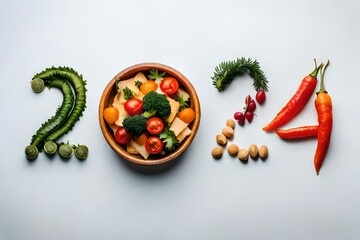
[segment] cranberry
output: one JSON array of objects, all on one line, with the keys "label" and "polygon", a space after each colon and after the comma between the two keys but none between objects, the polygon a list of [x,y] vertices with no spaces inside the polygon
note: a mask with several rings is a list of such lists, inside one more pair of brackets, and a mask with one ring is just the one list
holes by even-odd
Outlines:
[{"label": "cranberry", "polygon": [[252,122],[254,115],[254,113],[253,112],[249,112],[249,111],[245,113],[245,117],[248,121],[250,124]]},{"label": "cranberry", "polygon": [[244,116],[242,112],[235,112],[234,117],[234,119],[238,121],[244,118]]},{"label": "cranberry", "polygon": [[256,101],[260,104],[264,103],[264,102],[266,98],[265,91],[263,90],[259,90],[256,95]]},{"label": "cranberry", "polygon": [[251,100],[252,102],[252,99],[250,95],[248,95],[245,99],[245,104],[247,105]]},{"label": "cranberry", "polygon": [[245,110],[252,112],[256,109],[256,104],[254,100],[251,100],[248,104],[247,109]]},{"label": "cranberry", "polygon": [[245,117],[240,118],[242,119],[237,120],[238,124],[240,125],[244,125],[245,121]]}]

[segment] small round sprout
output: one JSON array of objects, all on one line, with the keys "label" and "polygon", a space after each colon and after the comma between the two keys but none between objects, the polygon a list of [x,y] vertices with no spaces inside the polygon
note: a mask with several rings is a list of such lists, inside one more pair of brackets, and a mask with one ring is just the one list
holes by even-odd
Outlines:
[{"label": "small round sprout", "polygon": [[87,158],[88,154],[89,151],[87,146],[83,145],[78,145],[75,150],[75,155],[78,159],[83,160]]},{"label": "small round sprout", "polygon": [[37,156],[39,152],[36,146],[32,145],[28,145],[25,149],[25,153],[26,157],[30,160],[34,160]]},{"label": "small round sprout", "polygon": [[47,141],[44,145],[44,150],[47,154],[52,155],[57,151],[57,144],[55,142],[51,141]]},{"label": "small round sprout", "polygon": [[31,87],[34,92],[37,93],[42,92],[45,86],[45,85],[43,80],[39,78],[36,78],[32,80],[31,83]]},{"label": "small round sprout", "polygon": [[67,159],[71,157],[74,151],[72,146],[71,145],[67,143],[68,144],[62,144],[59,148],[58,153],[59,151],[60,156]]}]

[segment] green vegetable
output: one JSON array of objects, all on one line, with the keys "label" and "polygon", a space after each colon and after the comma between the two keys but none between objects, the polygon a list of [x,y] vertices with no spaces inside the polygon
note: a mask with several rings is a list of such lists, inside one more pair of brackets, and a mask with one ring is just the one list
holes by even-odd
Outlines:
[{"label": "green vegetable", "polygon": [[174,97],[174,98],[180,105],[179,111],[183,110],[184,108],[188,108],[189,106],[190,95],[185,91],[179,88]]},{"label": "green vegetable", "polygon": [[[65,79],[71,84],[74,90],[76,99],[74,105],[70,114],[62,124],[57,128],[49,134],[45,141],[49,141],[50,140],[54,141],[65,134],[70,131],[83,114],[86,107],[86,82],[81,75],[80,75],[74,70],[70,68],[66,67],[56,67],[58,68],[52,67],[54,68],[49,68],[40,73],[35,75],[34,78],[40,78],[44,80],[46,84],[56,78],[60,78]],[[67,108],[71,108],[70,106],[66,106]]]},{"label": "green vegetable", "polygon": [[123,121],[123,125],[126,131],[131,134],[138,136],[139,136],[146,131],[146,125],[147,119],[142,115],[133,115],[135,116],[130,116],[125,118]]},{"label": "green vegetable", "polygon": [[57,151],[57,144],[55,142],[51,141],[47,141],[44,145],[44,150],[47,154],[52,155]]},{"label": "green vegetable", "polygon": [[153,80],[157,83],[159,83],[165,76],[166,72],[160,73],[159,73],[157,69],[150,69],[149,71],[150,75],[149,73],[148,78]]},{"label": "green vegetable", "polygon": [[[49,119],[44,123],[41,126],[33,136],[30,144],[37,147],[41,150],[43,147],[45,138],[55,129],[67,118],[71,111],[73,107],[74,100],[74,96],[71,87],[67,81],[63,79],[58,79],[54,78],[46,82],[47,87],[51,88],[53,87],[61,89],[63,96],[63,101],[61,105],[57,110],[54,116]],[[38,79],[40,78],[35,78]]]},{"label": "green vegetable", "polygon": [[133,91],[127,87],[124,89],[123,88],[124,98],[126,100],[128,100],[134,98],[135,95]]},{"label": "green vegetable", "polygon": [[171,107],[169,102],[165,94],[160,94],[156,92],[152,91],[151,91],[144,96],[142,102],[143,100],[143,108],[144,112],[143,115],[147,118],[157,115],[161,117],[166,118],[170,116],[171,111]]},{"label": "green vegetable", "polygon": [[45,86],[45,84],[43,80],[38,78],[36,78],[31,81],[31,86],[32,90],[36,93],[38,93],[42,91],[43,91],[43,90]]},{"label": "green vegetable", "polygon": [[36,146],[32,145],[28,145],[25,149],[25,153],[26,157],[30,160],[32,160],[36,158],[38,154],[38,150]]},{"label": "green vegetable", "polygon": [[220,91],[224,90],[232,81],[235,77],[243,74],[248,72],[250,77],[253,79],[253,85],[256,91],[263,90],[268,92],[268,87],[267,85],[268,81],[266,78],[257,61],[250,58],[247,59],[243,58],[237,58],[237,60],[231,61],[221,62],[215,69],[214,74],[212,78],[214,86]]},{"label": "green vegetable", "polygon": [[164,145],[164,150],[168,152],[171,152],[175,150],[179,145],[179,141],[176,137],[174,132],[167,126],[165,126],[163,131],[159,134],[159,138],[163,141]]},{"label": "green vegetable", "polygon": [[[55,87],[61,89],[63,96],[63,101],[61,105],[57,110],[54,116],[53,116],[44,123],[41,126],[33,136],[30,145],[25,149],[25,153],[28,158],[33,157],[32,153],[42,149],[46,143],[52,140],[56,146],[55,141],[72,129],[75,124],[83,114],[86,107],[86,82],[81,75],[80,75],[73,69],[66,67],[51,67],[53,68],[48,68],[34,76],[31,83],[35,86],[34,81],[43,81],[45,85],[50,88]],[[45,150],[50,153],[53,152],[54,145],[49,143],[48,143]]]},{"label": "green vegetable", "polygon": [[67,144],[61,143],[58,151],[60,155],[60,156],[66,159],[70,158],[72,155],[74,151],[73,147],[70,144],[66,143]]},{"label": "green vegetable", "polygon": [[86,159],[88,155],[88,151],[89,151],[87,146],[83,145],[78,145],[75,149],[75,155],[78,159],[82,160]]},{"label": "green vegetable", "polygon": [[140,88],[142,84],[142,82],[137,80],[135,83],[135,87],[136,85],[140,90]]}]

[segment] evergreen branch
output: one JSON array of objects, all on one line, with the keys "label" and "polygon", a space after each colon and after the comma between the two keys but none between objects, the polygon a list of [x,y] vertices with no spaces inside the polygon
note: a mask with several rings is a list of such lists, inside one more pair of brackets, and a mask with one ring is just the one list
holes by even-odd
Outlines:
[{"label": "evergreen branch", "polygon": [[268,84],[267,86],[268,81],[264,73],[261,69],[259,64],[256,60],[252,60],[251,58],[245,59],[247,58],[237,58],[236,60],[230,61],[226,61],[222,62],[217,66],[215,68],[214,74],[212,78],[213,84],[219,91],[223,91],[224,89],[228,87],[235,77],[242,75],[248,71],[249,76],[253,79],[253,86],[257,92],[260,90],[268,91]]}]

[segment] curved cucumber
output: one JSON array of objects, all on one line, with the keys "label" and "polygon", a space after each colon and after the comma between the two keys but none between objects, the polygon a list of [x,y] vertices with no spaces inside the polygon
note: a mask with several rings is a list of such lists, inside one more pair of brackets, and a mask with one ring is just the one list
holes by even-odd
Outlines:
[{"label": "curved cucumber", "polygon": [[57,110],[54,116],[49,119],[41,125],[41,126],[33,136],[30,144],[37,147],[41,150],[45,142],[45,138],[65,120],[69,115],[73,107],[74,100],[74,96],[71,87],[68,82],[62,79],[52,79],[51,81],[47,81],[46,84],[47,87],[52,88],[53,87],[58,88],[62,91],[63,95],[63,101],[61,105]]},{"label": "curved cucumber", "polygon": [[54,68],[49,68],[35,75],[33,79],[38,78],[44,79],[45,83],[50,82],[54,79],[59,78],[64,79],[69,82],[72,86],[74,90],[75,94],[75,101],[74,105],[70,114],[62,124],[53,131],[46,137],[45,141],[54,141],[71,130],[75,124],[80,118],[83,114],[86,107],[86,82],[81,75],[80,75],[74,70],[70,68],[66,67],[56,67],[58,68],[52,67]]}]

